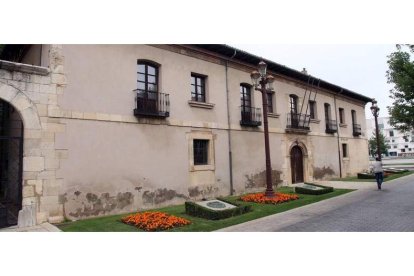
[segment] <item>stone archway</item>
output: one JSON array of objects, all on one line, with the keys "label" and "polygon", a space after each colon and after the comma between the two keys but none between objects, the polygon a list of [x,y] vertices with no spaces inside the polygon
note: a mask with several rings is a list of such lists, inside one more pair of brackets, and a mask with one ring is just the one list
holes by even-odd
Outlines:
[{"label": "stone archway", "polygon": [[[18,88],[10,84],[7,84],[4,80],[0,79],[0,98],[6,106],[11,105],[17,113],[15,116],[20,118],[23,124],[22,135],[23,133],[22,142],[20,149],[21,158],[20,163],[21,169],[18,186],[20,190],[19,194],[21,210],[18,213],[18,226],[20,227],[36,225],[37,221],[36,215],[38,202],[37,198],[24,191],[27,191],[27,187],[23,178],[23,173],[27,171],[36,172],[40,172],[44,167],[44,161],[42,165],[42,160],[40,148],[41,129],[42,129],[40,120],[36,106],[28,96]],[[26,148],[30,150],[30,155],[25,156],[23,145],[27,141],[30,146]],[[33,133],[38,133],[38,144],[32,140]],[[35,147],[40,147],[36,149]]]},{"label": "stone archway", "polygon": [[[311,174],[309,171],[309,159],[307,145],[306,147],[305,143],[297,139],[289,144],[287,155],[288,173],[288,183],[292,184],[297,183],[309,181],[311,180]],[[299,173],[299,178],[298,176]]]},{"label": "stone archway", "polygon": [[304,177],[303,154],[302,149],[298,146],[293,146],[290,152],[291,176],[291,178],[292,184],[305,182],[304,181]]}]

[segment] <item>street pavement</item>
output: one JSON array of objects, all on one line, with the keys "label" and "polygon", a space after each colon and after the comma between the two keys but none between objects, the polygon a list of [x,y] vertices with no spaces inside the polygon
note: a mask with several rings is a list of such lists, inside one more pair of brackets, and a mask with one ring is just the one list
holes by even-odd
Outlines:
[{"label": "street pavement", "polygon": [[61,230],[55,226],[49,223],[41,223],[43,224],[28,227],[24,227],[20,228],[16,226],[5,228],[0,229],[0,232],[61,232]]},{"label": "street pavement", "polygon": [[225,232],[395,232],[414,231],[414,174],[388,182],[383,183],[382,190],[377,190],[376,183],[368,182],[325,182],[322,184],[333,186],[337,188],[349,188],[358,190],[347,194],[298,208],[285,212],[219,230]]}]

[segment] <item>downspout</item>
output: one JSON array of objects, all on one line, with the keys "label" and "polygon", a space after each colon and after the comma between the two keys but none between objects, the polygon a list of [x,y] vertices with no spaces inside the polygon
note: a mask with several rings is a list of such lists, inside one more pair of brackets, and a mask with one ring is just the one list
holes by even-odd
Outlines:
[{"label": "downspout", "polygon": [[[337,125],[337,140],[338,154],[339,170],[340,174],[340,178],[342,178],[342,165],[340,151],[340,145],[339,128],[339,123],[337,115],[338,109],[337,111],[336,98],[336,94],[334,94],[334,99],[335,117]],[[342,93],[343,91],[342,87],[341,90],[338,94],[338,95]]]},{"label": "downspout", "polygon": [[43,44],[40,44],[40,55],[39,60],[40,58],[39,62],[39,66],[42,66],[42,56]]},{"label": "downspout", "polygon": [[229,96],[228,76],[228,61],[233,59],[236,56],[237,52],[235,48],[234,53],[230,58],[230,59],[225,61],[225,66],[226,96],[227,111],[228,131],[228,143],[229,153],[228,151],[229,157],[229,163],[230,183],[230,195],[233,195],[234,191],[233,186],[233,175],[232,160],[232,156],[231,135],[231,131],[230,110],[230,105],[229,101],[230,95]]}]

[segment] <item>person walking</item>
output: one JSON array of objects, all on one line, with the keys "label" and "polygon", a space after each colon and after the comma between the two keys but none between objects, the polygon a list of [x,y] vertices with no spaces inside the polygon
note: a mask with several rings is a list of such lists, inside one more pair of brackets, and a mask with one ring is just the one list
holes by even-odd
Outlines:
[{"label": "person walking", "polygon": [[381,161],[377,156],[376,161],[373,165],[373,171],[375,174],[375,176],[377,184],[378,190],[381,190],[381,185],[383,182],[383,172],[382,163]]}]

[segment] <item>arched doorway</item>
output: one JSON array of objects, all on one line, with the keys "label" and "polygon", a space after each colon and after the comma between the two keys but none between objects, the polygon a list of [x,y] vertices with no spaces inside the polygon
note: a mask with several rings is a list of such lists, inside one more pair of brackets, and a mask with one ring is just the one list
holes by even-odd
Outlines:
[{"label": "arched doorway", "polygon": [[291,150],[290,154],[292,183],[292,184],[296,183],[300,183],[304,182],[304,175],[303,154],[302,149],[298,146],[293,146]]},{"label": "arched doorway", "polygon": [[23,165],[23,122],[18,112],[7,102],[0,99],[0,228],[18,224],[18,214],[22,207],[22,177]]}]

